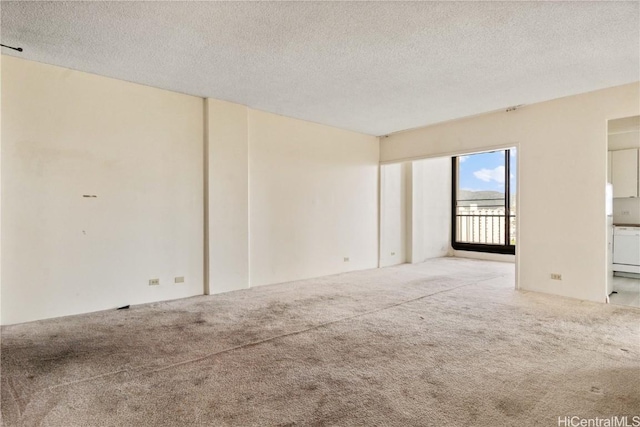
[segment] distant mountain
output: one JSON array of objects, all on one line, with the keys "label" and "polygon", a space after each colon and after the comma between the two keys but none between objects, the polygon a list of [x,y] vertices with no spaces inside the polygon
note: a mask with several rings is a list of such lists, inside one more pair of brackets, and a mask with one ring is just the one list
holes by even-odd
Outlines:
[{"label": "distant mountain", "polygon": [[504,206],[504,198],[505,196],[503,192],[493,191],[480,191],[458,190],[458,206],[469,206],[473,204],[479,207],[486,206]]}]

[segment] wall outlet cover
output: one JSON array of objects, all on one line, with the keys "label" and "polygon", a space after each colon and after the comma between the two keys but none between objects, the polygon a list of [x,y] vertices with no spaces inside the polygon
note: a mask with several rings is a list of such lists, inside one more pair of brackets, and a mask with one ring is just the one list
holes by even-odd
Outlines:
[{"label": "wall outlet cover", "polygon": [[179,283],[184,283],[184,279],[185,280],[183,276],[178,276],[180,277],[175,277],[174,282],[174,283],[178,284]]},{"label": "wall outlet cover", "polygon": [[149,285],[152,286],[158,285],[160,284],[160,280],[158,279],[149,279]]}]

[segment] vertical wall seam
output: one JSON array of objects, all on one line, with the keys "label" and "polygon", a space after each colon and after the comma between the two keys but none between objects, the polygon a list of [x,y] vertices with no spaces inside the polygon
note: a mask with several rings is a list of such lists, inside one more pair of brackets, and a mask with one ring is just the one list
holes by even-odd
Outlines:
[{"label": "vertical wall seam", "polygon": [[381,187],[382,173],[381,157],[382,143],[382,137],[377,137],[378,145],[378,156],[377,179],[377,247],[378,251],[377,262],[377,267],[380,268],[381,266],[381,239],[382,217],[381,213],[382,207],[382,191]]},{"label": "vertical wall seam", "polygon": [[211,295],[210,283],[209,230],[209,111],[207,98],[203,98],[203,295]]},{"label": "vertical wall seam", "polygon": [[248,107],[244,107],[246,116],[246,148],[247,180],[247,219],[246,217],[247,225],[247,288],[251,288],[251,177],[250,146],[251,148],[250,139],[251,135],[250,128],[250,112]]},{"label": "vertical wall seam", "polygon": [[413,162],[410,161],[405,163],[405,174],[404,178],[405,182],[405,242],[405,256],[404,263],[413,263],[413,207]]},{"label": "vertical wall seam", "polygon": [[377,267],[381,269],[382,244],[381,239],[382,235],[383,203],[382,183],[383,179],[383,165],[378,165],[377,170],[377,199],[378,204],[377,215],[377,231],[378,253]]}]

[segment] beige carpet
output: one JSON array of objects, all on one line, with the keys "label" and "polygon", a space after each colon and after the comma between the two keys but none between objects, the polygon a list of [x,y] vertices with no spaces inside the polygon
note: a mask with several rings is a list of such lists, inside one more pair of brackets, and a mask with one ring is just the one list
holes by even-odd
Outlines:
[{"label": "beige carpet", "polygon": [[514,265],[449,258],[419,264],[359,272],[223,294],[11,326],[2,328],[2,418],[5,426],[397,426],[558,426],[558,416],[606,417],[618,415],[640,415],[640,309],[595,304],[513,290]]}]

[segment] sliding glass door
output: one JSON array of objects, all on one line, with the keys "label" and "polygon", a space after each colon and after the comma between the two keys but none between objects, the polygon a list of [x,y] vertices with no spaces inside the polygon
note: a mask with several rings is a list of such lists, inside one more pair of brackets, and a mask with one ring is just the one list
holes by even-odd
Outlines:
[{"label": "sliding glass door", "polygon": [[452,157],[452,245],[454,249],[509,254],[515,254],[516,199],[515,148]]}]

